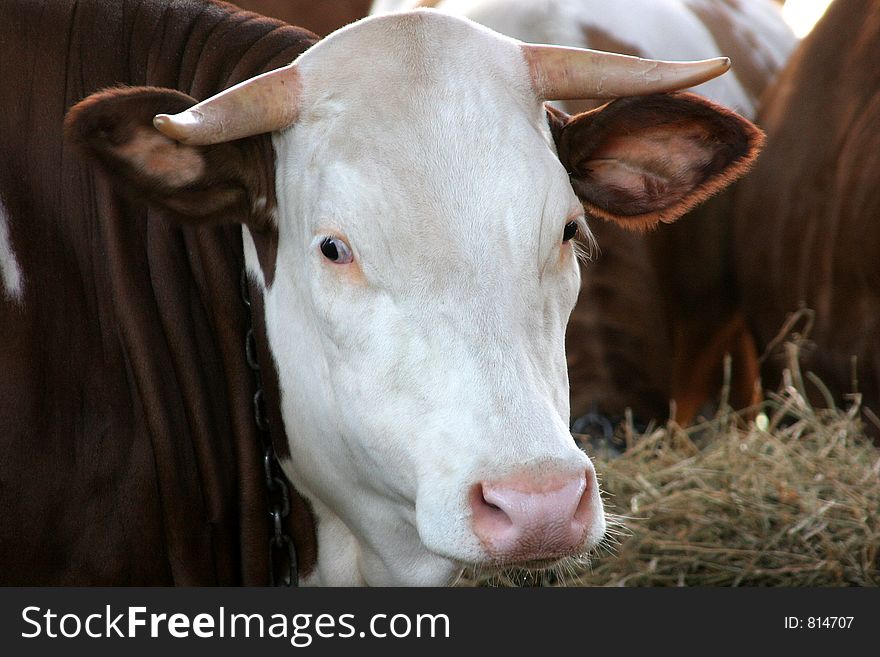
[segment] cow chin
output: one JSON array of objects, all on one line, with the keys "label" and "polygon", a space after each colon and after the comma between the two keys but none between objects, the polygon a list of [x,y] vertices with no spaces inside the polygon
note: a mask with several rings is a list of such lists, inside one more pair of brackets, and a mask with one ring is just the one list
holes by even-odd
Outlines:
[{"label": "cow chin", "polygon": [[[306,492],[316,518],[319,551],[316,567],[301,580],[303,584],[309,586],[446,586],[456,583],[465,565],[458,560],[430,550],[421,539],[415,525],[399,516],[375,517],[368,523],[359,526],[355,523],[345,521],[319,498]],[[374,507],[376,500],[368,499],[370,495],[358,495],[353,498],[355,507],[364,502]]]}]

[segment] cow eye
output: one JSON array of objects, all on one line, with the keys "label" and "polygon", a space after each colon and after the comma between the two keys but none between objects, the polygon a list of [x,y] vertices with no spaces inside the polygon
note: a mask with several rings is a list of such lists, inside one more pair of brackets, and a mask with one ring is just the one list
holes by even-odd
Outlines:
[{"label": "cow eye", "polygon": [[571,221],[566,224],[564,228],[563,237],[563,242],[567,242],[576,236],[578,232],[578,225],[576,221]]},{"label": "cow eye", "polygon": [[320,248],[323,255],[329,260],[337,264],[347,264],[353,262],[353,255],[350,248],[344,240],[336,237],[325,237],[320,244]]}]

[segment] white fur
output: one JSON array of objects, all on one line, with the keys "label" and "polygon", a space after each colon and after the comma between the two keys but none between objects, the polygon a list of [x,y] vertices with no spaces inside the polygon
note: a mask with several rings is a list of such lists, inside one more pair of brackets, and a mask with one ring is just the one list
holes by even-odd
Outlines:
[{"label": "white fur", "polygon": [[263,270],[260,265],[255,244],[249,228],[243,225],[242,230],[242,240],[246,266],[249,275],[259,284],[261,288],[265,289],[266,285]]},{"label": "white fur", "polygon": [[0,200],[0,279],[2,279],[4,293],[7,298],[15,302],[21,302],[24,292],[24,279],[20,267],[13,250],[9,230],[9,219],[8,212],[1,197]]},{"label": "white fur", "polygon": [[[692,60],[731,55],[720,50],[709,31],[692,11],[695,5],[719,3],[723,0],[443,0],[436,5],[437,10],[472,19],[499,32],[527,42],[553,44],[577,47],[589,47],[584,34],[584,27],[594,27],[622,42],[636,47],[643,56],[654,59]],[[780,10],[772,0],[739,0],[737,7],[738,27],[753,56],[763,58],[769,71],[779,69],[795,47],[797,40],[782,18]],[[733,61],[733,74],[728,74],[696,87],[694,91],[735,110],[748,118],[754,118],[757,108],[736,77],[737,62]],[[404,9],[414,4],[413,0],[374,0],[372,13]]]},{"label": "white fur", "polygon": [[[516,43],[475,24],[435,12],[421,12],[406,18],[379,17],[363,20],[318,43],[297,60],[303,86],[301,115],[294,126],[276,135],[279,244],[275,278],[265,297],[267,335],[280,374],[282,410],[292,453],[284,468],[294,483],[312,501],[318,520],[319,560],[309,584],[440,585],[456,579],[463,565],[489,558],[472,530],[468,497],[469,487],[523,470],[551,473],[588,472],[590,485],[597,486],[588,459],[574,444],[568,430],[568,386],[564,346],[565,325],[578,293],[579,276],[572,248],[560,242],[564,225],[580,207],[556,154],[543,109],[530,87],[527,66]],[[318,248],[323,235],[345,236],[362,275],[325,260]],[[592,547],[605,532],[598,495],[584,548]],[[246,239],[248,266],[255,273],[255,252]]]}]

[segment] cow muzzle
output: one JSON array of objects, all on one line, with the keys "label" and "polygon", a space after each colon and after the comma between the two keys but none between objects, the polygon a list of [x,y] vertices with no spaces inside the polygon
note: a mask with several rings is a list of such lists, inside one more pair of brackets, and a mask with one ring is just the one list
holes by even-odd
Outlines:
[{"label": "cow muzzle", "polygon": [[604,533],[605,522],[595,472],[589,463],[586,469],[574,473],[549,475],[526,471],[519,472],[499,480],[479,482],[470,488],[469,503],[472,514],[472,529],[493,563],[497,565],[524,565],[545,564],[567,556],[577,555],[593,546]]}]

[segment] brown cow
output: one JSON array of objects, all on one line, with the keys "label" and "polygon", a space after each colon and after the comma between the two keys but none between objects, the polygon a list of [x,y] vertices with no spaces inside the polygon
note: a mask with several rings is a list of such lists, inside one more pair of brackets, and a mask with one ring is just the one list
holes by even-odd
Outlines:
[{"label": "brown cow", "polygon": [[[778,340],[774,340],[789,315],[805,308],[814,313],[808,344],[801,352],[802,368],[817,373],[841,404],[855,387],[862,393],[865,406],[876,415],[880,409],[880,204],[880,13],[875,0],[837,0],[811,33],[767,96],[759,118],[768,133],[768,146],[754,172],[737,191],[735,213],[736,263],[743,304],[761,351],[773,346],[763,363],[763,383],[770,388],[776,386],[786,362]],[[802,332],[806,323],[798,321],[796,329]]]},{"label": "brown cow", "polygon": [[[248,77],[289,62],[314,43],[315,35],[217,3],[186,2],[62,0],[41,4],[38,12],[28,0],[4,0],[0,5],[0,133],[3,145],[0,161],[0,359],[0,509],[0,584],[111,584],[254,585],[268,583],[269,526],[257,431],[251,410],[256,383],[243,354],[248,315],[238,290],[243,261],[240,229],[229,226],[210,231],[174,227],[157,211],[117,195],[61,139],[66,109],[86,95],[120,83],[174,87],[204,98]],[[302,568],[308,570],[311,533],[297,531]],[[257,142],[265,157],[272,157],[269,139]],[[286,449],[286,439],[279,435],[278,450]]]}]

